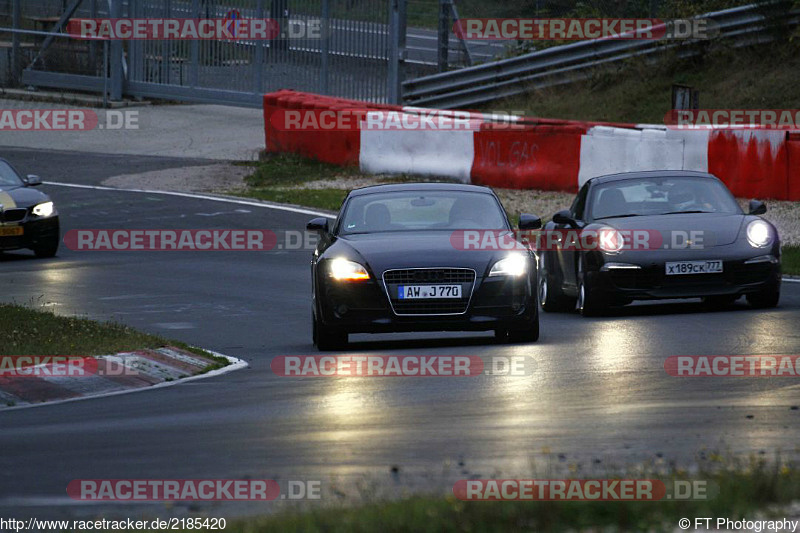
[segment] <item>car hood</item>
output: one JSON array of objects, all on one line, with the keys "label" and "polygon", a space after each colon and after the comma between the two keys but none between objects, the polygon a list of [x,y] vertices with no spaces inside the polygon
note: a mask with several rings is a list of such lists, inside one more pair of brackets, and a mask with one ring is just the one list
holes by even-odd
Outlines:
[{"label": "car hood", "polygon": [[16,207],[23,208],[27,208],[42,202],[48,201],[49,197],[45,194],[35,189],[28,187],[0,187],[0,204],[5,209],[10,209]]},{"label": "car hood", "polygon": [[610,227],[619,230],[643,230],[660,232],[664,243],[670,243],[676,232],[684,232],[688,234],[695,232],[702,232],[705,247],[722,246],[731,244],[736,241],[746,217],[742,214],[708,213],[689,213],[681,214],[628,217],[626,218],[611,218],[598,221],[592,224],[591,228]]},{"label": "car hood", "polygon": [[381,276],[385,270],[400,268],[415,268],[448,267],[472,268],[478,277],[483,276],[491,263],[508,255],[509,251],[497,250],[461,250],[451,241],[452,231],[427,231],[423,232],[394,232],[340,236],[324,254],[328,258],[340,256],[366,263],[376,276]]}]

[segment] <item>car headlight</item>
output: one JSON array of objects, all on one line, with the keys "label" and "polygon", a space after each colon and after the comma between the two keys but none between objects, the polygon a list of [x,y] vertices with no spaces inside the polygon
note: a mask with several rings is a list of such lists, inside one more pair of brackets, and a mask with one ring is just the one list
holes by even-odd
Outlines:
[{"label": "car headlight", "polygon": [[624,244],[624,239],[621,233],[615,229],[611,228],[602,228],[597,231],[597,236],[598,248],[603,252],[615,254],[622,250]]},{"label": "car headlight", "polygon": [[747,238],[751,246],[758,248],[768,246],[772,241],[772,233],[769,224],[762,220],[755,220],[750,222],[746,229]]},{"label": "car headlight", "polygon": [[54,212],[54,205],[52,201],[42,203],[38,204],[33,207],[32,212],[35,216],[42,217],[47,217],[51,216]]},{"label": "car headlight", "polygon": [[336,258],[330,262],[329,269],[329,273],[330,277],[338,281],[356,281],[369,279],[370,277],[365,267],[358,263],[341,258]]},{"label": "car headlight", "polygon": [[498,276],[510,276],[517,277],[526,273],[528,268],[528,258],[522,254],[514,254],[496,262],[491,269],[489,273],[489,277]]}]

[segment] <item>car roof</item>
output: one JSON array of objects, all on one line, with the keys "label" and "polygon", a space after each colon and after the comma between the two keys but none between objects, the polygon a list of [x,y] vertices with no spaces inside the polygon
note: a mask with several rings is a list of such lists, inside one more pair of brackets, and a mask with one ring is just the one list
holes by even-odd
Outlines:
[{"label": "car roof", "polygon": [[622,180],[648,178],[649,177],[662,177],[667,178],[682,177],[705,178],[717,180],[719,179],[711,173],[686,170],[652,170],[650,171],[640,171],[617,173],[593,177],[588,180],[595,184]]},{"label": "car roof", "polygon": [[411,183],[405,183],[374,185],[355,189],[348,193],[350,197],[376,193],[409,191],[457,191],[486,193],[493,194],[493,191],[488,187],[469,184],[453,183],[413,182]]}]

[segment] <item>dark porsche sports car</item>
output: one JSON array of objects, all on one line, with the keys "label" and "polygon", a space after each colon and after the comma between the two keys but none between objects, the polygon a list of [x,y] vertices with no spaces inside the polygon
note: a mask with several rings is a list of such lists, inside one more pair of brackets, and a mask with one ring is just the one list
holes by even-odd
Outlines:
[{"label": "dark porsche sports car", "polygon": [[[758,216],[766,212],[766,205],[756,200],[750,202],[749,213],[744,213],[726,186],[712,174],[684,171],[649,171],[616,174],[592,178],[581,187],[570,209],[557,212],[544,228],[563,236],[572,230],[614,237],[596,239],[596,246],[567,246],[562,243],[540,253],[540,300],[545,311],[577,309],[584,315],[598,314],[611,305],[624,305],[634,300],[646,300],[699,297],[712,306],[726,306],[743,296],[755,307],[775,307],[780,297],[781,272],[779,236],[774,226]],[[638,237],[644,245],[635,246]]]},{"label": "dark porsche sports car", "polygon": [[[463,230],[489,231],[514,236],[500,201],[490,189],[480,186],[434,183],[369,186],[352,191],[344,201],[337,218],[331,225],[325,217],[308,222],[307,229],[320,232],[320,240],[312,258],[313,340],[319,350],[336,349],[346,345],[349,333],[466,330],[494,330],[498,338],[519,341],[536,341],[539,335],[536,256],[527,246],[510,249],[462,249],[453,237]],[[531,215],[520,215],[520,229],[538,229],[541,225],[540,219]]]},{"label": "dark porsche sports car", "polygon": [[23,179],[7,161],[0,159],[0,251],[30,248],[39,257],[53,257],[58,250],[60,235],[58,215],[53,203],[47,195],[33,188],[41,184],[41,180],[32,174]]}]

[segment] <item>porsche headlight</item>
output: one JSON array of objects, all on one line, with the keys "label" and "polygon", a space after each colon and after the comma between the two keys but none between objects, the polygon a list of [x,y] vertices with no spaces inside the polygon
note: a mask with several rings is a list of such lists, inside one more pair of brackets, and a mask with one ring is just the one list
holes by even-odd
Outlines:
[{"label": "porsche headlight", "polygon": [[47,217],[51,216],[54,212],[54,205],[52,201],[42,203],[38,204],[33,207],[32,212],[35,216],[42,217]]},{"label": "porsche headlight", "polygon": [[748,224],[746,232],[748,240],[751,246],[758,248],[764,247],[772,243],[773,236],[769,224],[762,220],[754,220]]},{"label": "porsche headlight", "polygon": [[490,277],[497,276],[507,276],[518,277],[526,273],[528,269],[528,258],[522,254],[512,254],[505,258],[496,262],[491,269],[489,275]]},{"label": "porsche headlight", "polygon": [[370,277],[365,267],[358,263],[341,258],[336,258],[329,263],[329,274],[332,279],[339,281],[357,281],[370,279]]}]

